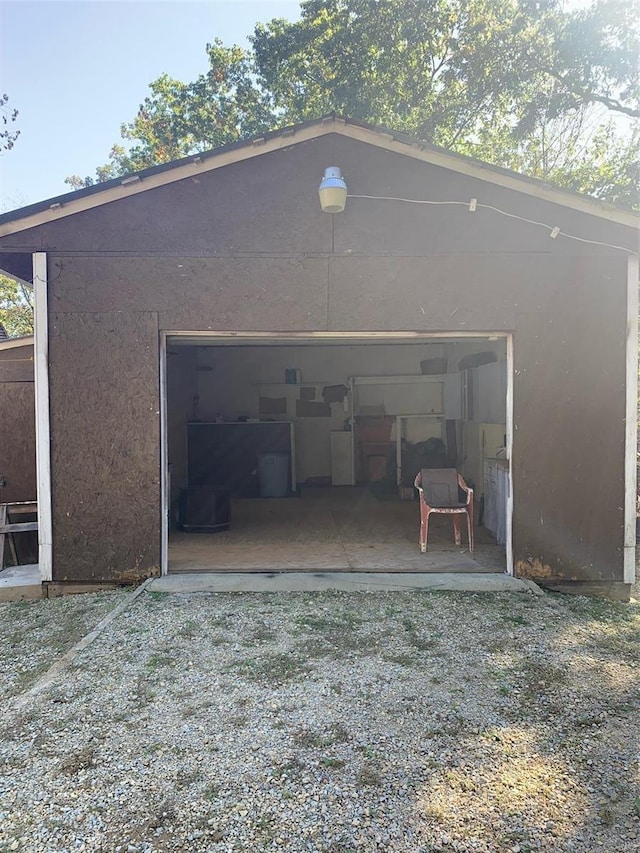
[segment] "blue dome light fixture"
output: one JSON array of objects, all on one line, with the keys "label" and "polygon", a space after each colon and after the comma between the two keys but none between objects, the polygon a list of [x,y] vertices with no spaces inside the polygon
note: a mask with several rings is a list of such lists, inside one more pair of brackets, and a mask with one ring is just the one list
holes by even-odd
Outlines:
[{"label": "blue dome light fixture", "polygon": [[332,213],[340,213],[344,211],[347,195],[347,186],[345,181],[341,174],[340,168],[333,166],[325,169],[324,176],[319,188],[319,194],[321,207],[323,212]]}]

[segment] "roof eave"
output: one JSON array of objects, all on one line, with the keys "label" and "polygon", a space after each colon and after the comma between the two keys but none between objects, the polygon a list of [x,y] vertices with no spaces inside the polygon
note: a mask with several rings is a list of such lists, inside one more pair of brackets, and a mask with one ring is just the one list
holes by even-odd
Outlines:
[{"label": "roof eave", "polygon": [[270,132],[250,140],[231,144],[215,150],[151,168],[89,188],[71,193],[0,216],[0,238],[143,192],[258,156],[332,133],[336,133],[483,181],[634,229],[640,227],[640,217],[637,213],[613,206],[477,160],[426,144],[405,135],[332,114],[320,119]]},{"label": "roof eave", "polygon": [[34,335],[23,335],[25,336],[11,337],[0,341],[0,350],[4,350],[11,349],[16,347],[32,345],[34,344]]}]

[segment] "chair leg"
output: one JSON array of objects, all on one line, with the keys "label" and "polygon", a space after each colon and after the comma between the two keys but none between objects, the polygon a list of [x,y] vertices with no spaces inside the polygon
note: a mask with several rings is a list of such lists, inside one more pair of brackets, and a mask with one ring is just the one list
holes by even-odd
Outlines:
[{"label": "chair leg", "polygon": [[459,514],[453,514],[452,518],[454,533],[454,540],[456,545],[459,546],[461,542],[460,517]]},{"label": "chair leg", "polygon": [[467,512],[468,541],[469,543],[469,552],[473,554],[474,548],[474,541],[473,520],[473,516],[472,512]]},{"label": "chair leg", "polygon": [[420,545],[420,549],[421,553],[425,553],[427,550],[428,526],[429,513],[426,511],[422,511],[421,507],[421,512]]}]

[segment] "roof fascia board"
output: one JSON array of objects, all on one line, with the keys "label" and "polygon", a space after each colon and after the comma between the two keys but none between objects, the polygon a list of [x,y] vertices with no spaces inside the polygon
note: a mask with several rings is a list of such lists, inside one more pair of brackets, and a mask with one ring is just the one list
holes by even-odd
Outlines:
[{"label": "roof fascia board", "polygon": [[48,223],[153,189],[193,177],[226,166],[254,158],[268,152],[276,151],[301,142],[308,141],[336,131],[333,122],[326,122],[321,124],[302,128],[266,139],[260,138],[250,141],[244,146],[203,159],[196,154],[189,162],[166,171],[136,180],[130,179],[117,186],[107,188],[96,194],[52,205],[49,209],[38,212],[26,217],[0,225],[0,237],[6,236]]},{"label": "roof fascia board", "polygon": [[250,140],[244,145],[203,158],[196,155],[188,162],[162,172],[137,179],[133,175],[123,183],[110,187],[91,195],[55,204],[50,208],[10,222],[0,225],[0,237],[7,236],[152,189],[157,188],[300,143],[334,133],[432,165],[440,167],[545,201],[619,224],[638,229],[640,218],[636,213],[611,207],[604,208],[595,200],[567,193],[541,183],[531,183],[516,174],[503,173],[479,162],[415,143],[401,141],[390,133],[359,125],[338,117],[327,117],[315,123],[287,130],[269,137]]},{"label": "roof fascia board", "polygon": [[34,338],[33,334],[28,336],[23,336],[15,338],[11,338],[1,341],[0,342],[0,350],[6,350],[18,347],[29,346],[33,346],[34,342]]},{"label": "roof fascia board", "polygon": [[26,280],[12,273],[0,268],[0,274],[32,290],[33,290],[33,283]]}]

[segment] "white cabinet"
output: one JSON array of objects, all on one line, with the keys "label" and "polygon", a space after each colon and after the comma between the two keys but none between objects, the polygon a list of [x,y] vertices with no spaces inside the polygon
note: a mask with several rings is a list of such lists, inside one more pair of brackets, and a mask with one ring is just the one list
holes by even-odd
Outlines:
[{"label": "white cabinet", "polygon": [[331,439],[331,481],[333,486],[338,486],[353,485],[353,470],[352,433],[348,431],[333,431],[330,433]]}]

